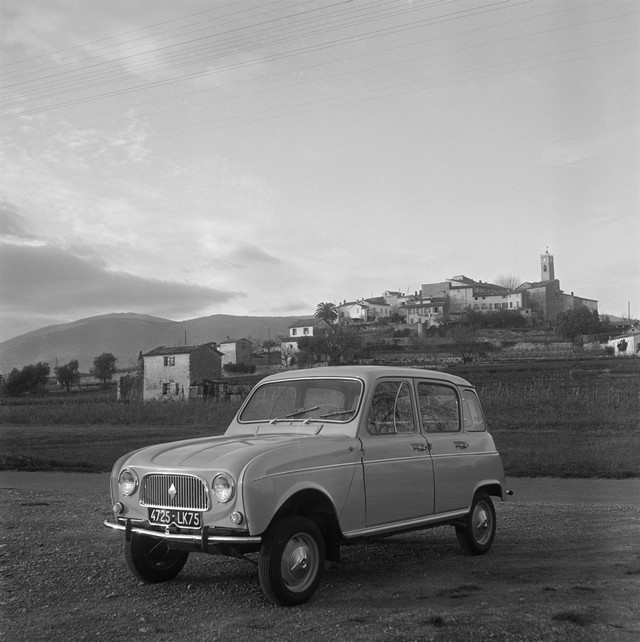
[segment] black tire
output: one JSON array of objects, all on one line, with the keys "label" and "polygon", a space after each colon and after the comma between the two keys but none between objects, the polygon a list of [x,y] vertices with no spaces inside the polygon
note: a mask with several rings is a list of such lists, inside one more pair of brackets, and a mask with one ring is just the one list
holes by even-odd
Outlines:
[{"label": "black tire", "polygon": [[323,537],[314,522],[307,518],[298,516],[288,516],[275,523],[266,534],[260,551],[258,568],[261,587],[265,594],[273,603],[283,606],[297,605],[309,600],[319,585],[324,570],[325,548]]},{"label": "black tire", "polygon": [[456,534],[459,544],[465,552],[471,555],[482,555],[488,552],[493,542],[496,531],[496,517],[494,505],[489,495],[483,491],[476,493],[469,513],[465,519],[464,525],[456,525]]},{"label": "black tire", "polygon": [[156,583],[168,581],[174,579],[183,568],[188,558],[188,552],[171,549],[164,540],[132,533],[130,541],[124,541],[124,556],[127,564],[132,573],[139,579],[148,583]]}]

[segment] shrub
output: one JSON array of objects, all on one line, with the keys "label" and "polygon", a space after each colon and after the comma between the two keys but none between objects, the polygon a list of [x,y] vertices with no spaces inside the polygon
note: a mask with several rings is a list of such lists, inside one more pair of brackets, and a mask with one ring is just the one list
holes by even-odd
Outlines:
[{"label": "shrub", "polygon": [[236,364],[228,363],[223,366],[224,371],[229,373],[242,374],[253,374],[256,370],[256,366],[252,364],[248,364],[242,363]]}]

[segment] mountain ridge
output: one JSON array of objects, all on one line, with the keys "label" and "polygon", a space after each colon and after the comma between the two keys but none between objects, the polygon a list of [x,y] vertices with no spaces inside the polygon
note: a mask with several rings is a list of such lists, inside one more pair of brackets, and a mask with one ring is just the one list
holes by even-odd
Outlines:
[{"label": "mountain ridge", "polygon": [[50,325],[12,338],[0,343],[0,373],[7,374],[14,368],[41,361],[49,363],[52,370],[57,365],[63,365],[74,359],[78,359],[81,372],[88,372],[92,366],[94,358],[104,352],[111,352],[117,359],[117,368],[123,368],[135,364],[140,351],[145,352],[161,345],[199,344],[213,341],[219,343],[230,339],[249,338],[256,341],[288,334],[288,325],[302,317],[296,316],[279,317],[261,316],[246,316],[219,314],[182,321],[175,321],[149,315],[125,312],[104,314],[80,319],[64,324]]}]

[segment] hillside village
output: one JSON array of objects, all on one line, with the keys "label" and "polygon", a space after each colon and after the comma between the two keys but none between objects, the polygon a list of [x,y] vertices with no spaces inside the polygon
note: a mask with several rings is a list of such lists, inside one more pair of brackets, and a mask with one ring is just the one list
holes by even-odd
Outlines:
[{"label": "hillside village", "polygon": [[[261,376],[278,369],[357,360],[362,363],[398,363],[437,367],[461,361],[543,356],[566,357],[576,353],[573,341],[563,340],[552,332],[560,316],[568,311],[585,309],[598,318],[598,301],[562,291],[555,273],[554,256],[547,251],[540,256],[540,281],[497,284],[474,280],[464,275],[458,275],[440,282],[422,284],[420,290],[410,294],[388,290],[379,296],[335,303],[320,303],[315,315],[295,320],[288,327],[288,335],[277,335],[276,340],[256,341],[246,337],[192,344],[182,345],[160,345],[139,354],[137,365],[114,372],[118,399],[160,400],[215,397],[228,398],[241,393],[242,376],[255,373]],[[621,335],[608,337],[610,346],[603,346],[603,337],[592,337],[582,348],[594,351],[610,350],[611,354],[635,355],[640,347],[640,331],[630,321],[625,325],[608,327]],[[468,334],[469,317],[475,317],[477,326],[491,327],[488,320],[493,319],[495,329]],[[86,387],[91,384],[91,378],[85,375],[75,381]]]},{"label": "hillside village", "polygon": [[[548,251],[540,256],[540,281],[517,284],[512,287],[477,281],[460,274],[442,282],[422,284],[420,292],[409,294],[386,290],[381,296],[337,303],[320,303],[315,316],[300,319],[289,326],[289,335],[271,343],[262,352],[246,338],[232,340],[219,344],[211,343],[200,346],[160,347],[143,355],[143,400],[240,394],[239,386],[224,381],[223,373],[260,371],[264,373],[285,367],[312,365],[305,351],[311,341],[341,334],[362,362],[391,361],[403,360],[397,349],[413,344],[431,330],[460,325],[469,312],[481,314],[497,313],[511,315],[513,327],[539,329],[545,341],[537,348],[558,355],[574,352],[571,342],[556,341],[551,347],[546,331],[551,330],[562,312],[584,308],[597,315],[597,301],[563,292],[555,275],[554,257]],[[470,347],[468,356],[451,353],[451,340],[441,339],[439,357],[441,363],[470,358],[476,346]],[[437,366],[437,333],[432,333],[432,366]],[[332,361],[330,354],[317,354],[312,357],[314,364]],[[415,351],[409,350],[404,361],[416,362]],[[275,364],[271,358],[271,349],[279,353]],[[371,348],[374,344],[378,348],[372,359]],[[498,343],[503,345],[505,334],[501,333]],[[347,352],[344,342],[337,350]],[[635,354],[635,344],[629,352]],[[460,351],[460,344],[453,349]]]}]

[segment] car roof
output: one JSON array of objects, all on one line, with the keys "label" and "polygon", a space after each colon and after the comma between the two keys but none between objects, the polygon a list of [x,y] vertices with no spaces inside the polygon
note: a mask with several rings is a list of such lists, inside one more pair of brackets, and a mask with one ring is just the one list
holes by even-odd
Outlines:
[{"label": "car roof", "polygon": [[425,378],[447,382],[461,386],[474,387],[468,381],[458,376],[438,371],[421,368],[365,365],[333,366],[284,371],[264,378],[260,383],[265,383],[270,381],[307,378],[332,377],[357,377],[366,382],[370,382],[382,376],[405,378]]}]

